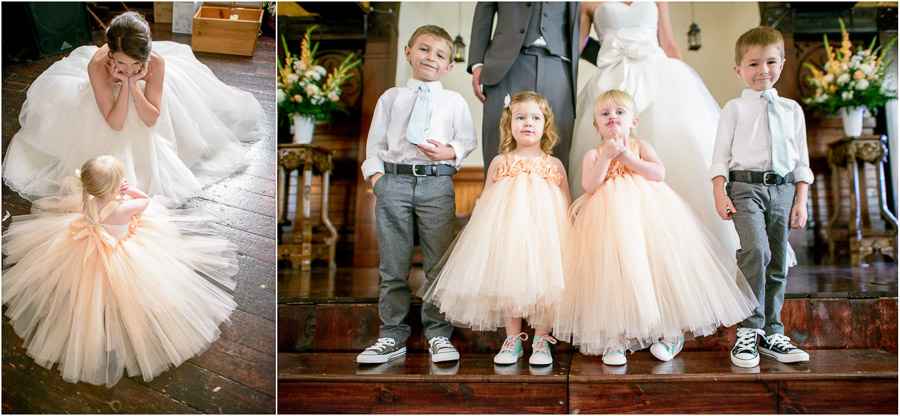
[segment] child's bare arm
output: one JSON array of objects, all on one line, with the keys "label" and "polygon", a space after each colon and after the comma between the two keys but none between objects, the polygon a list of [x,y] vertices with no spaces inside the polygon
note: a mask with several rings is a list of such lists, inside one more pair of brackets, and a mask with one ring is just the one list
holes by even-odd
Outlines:
[{"label": "child's bare arm", "polygon": [[636,173],[651,181],[663,181],[665,178],[665,168],[655,151],[650,144],[640,139],[638,143],[640,147],[640,158],[633,155],[629,152],[624,152],[616,158],[620,162]]},{"label": "child's bare arm", "polygon": [[807,207],[808,193],[808,188],[809,184],[801,181],[795,183],[795,201],[790,214],[790,228],[801,228],[805,227],[808,217]]},{"label": "child's bare arm", "polygon": [[582,185],[587,194],[593,194],[605,180],[607,175],[607,171],[612,160],[613,156],[609,156],[616,151],[610,150],[613,146],[608,142],[601,147],[601,150],[596,149],[592,149],[587,152],[583,158]]},{"label": "child's bare arm", "polygon": [[717,212],[723,220],[731,220],[733,216],[733,213],[737,212],[730,198],[725,192],[724,187],[725,181],[725,177],[721,176],[718,176],[712,179],[715,208]]}]

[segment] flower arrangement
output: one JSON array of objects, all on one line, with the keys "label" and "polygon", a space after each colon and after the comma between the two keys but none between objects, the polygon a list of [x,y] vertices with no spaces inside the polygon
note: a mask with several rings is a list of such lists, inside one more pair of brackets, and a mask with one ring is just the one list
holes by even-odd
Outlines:
[{"label": "flower arrangement", "polygon": [[808,107],[819,109],[830,114],[836,114],[841,108],[865,106],[874,113],[879,106],[883,106],[887,101],[897,98],[896,91],[883,88],[885,66],[889,66],[893,61],[885,63],[883,59],[886,52],[893,44],[896,39],[890,41],[887,45],[873,49],[877,38],[873,38],[868,48],[857,47],[856,53],[851,53],[852,45],[842,20],[839,19],[842,35],[841,47],[837,49],[828,44],[827,34],[824,39],[826,49],[827,61],[821,70],[808,63],[803,64],[813,72],[807,81],[816,88],[814,95],[803,100]]},{"label": "flower arrangement", "polygon": [[276,99],[280,115],[300,114],[330,123],[334,112],[339,111],[347,112],[340,101],[341,87],[345,81],[354,75],[348,71],[362,62],[352,53],[336,68],[329,74],[327,70],[318,64],[316,57],[319,44],[312,44],[310,37],[316,25],[308,29],[301,43],[301,52],[299,57],[290,53],[284,35],[282,39],[285,53],[285,63],[277,62],[278,72]]}]

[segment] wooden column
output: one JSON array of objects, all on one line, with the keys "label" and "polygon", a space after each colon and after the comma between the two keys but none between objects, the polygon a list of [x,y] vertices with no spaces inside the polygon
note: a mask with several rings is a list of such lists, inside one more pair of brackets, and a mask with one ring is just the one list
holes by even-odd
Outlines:
[{"label": "wooden column", "polygon": [[[369,14],[369,28],[363,60],[363,71],[365,78],[363,85],[359,142],[359,167],[365,161],[367,136],[377,101],[384,92],[395,85],[396,67],[398,48],[396,23],[399,12],[400,3],[396,2],[372,3],[376,11]],[[357,172],[358,178],[356,190],[356,206],[353,265],[357,267],[374,267],[378,265],[378,251],[374,210],[375,198],[368,183],[364,181],[361,172]]]}]

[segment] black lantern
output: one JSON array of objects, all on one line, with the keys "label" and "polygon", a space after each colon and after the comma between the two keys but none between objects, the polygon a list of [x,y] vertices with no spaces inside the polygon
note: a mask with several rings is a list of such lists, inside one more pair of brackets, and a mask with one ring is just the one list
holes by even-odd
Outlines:
[{"label": "black lantern", "polygon": [[700,35],[700,30],[696,24],[697,23],[692,23],[688,32],[687,31],[688,37],[688,49],[693,51],[697,51],[701,48]]},{"label": "black lantern", "polygon": [[453,61],[458,63],[465,61],[465,50],[466,46],[461,36],[458,34],[453,43],[454,48]]},{"label": "black lantern", "polygon": [[688,37],[688,49],[692,51],[696,51],[700,49],[702,45],[700,41],[700,30],[696,23],[694,23],[694,10],[693,3],[691,3],[691,8],[692,22],[689,29],[687,33]]}]

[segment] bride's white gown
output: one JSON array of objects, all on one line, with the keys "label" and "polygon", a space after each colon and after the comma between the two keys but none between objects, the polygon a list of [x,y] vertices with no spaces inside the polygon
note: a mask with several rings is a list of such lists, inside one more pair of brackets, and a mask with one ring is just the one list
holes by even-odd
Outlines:
[{"label": "bride's white gown", "polygon": [[635,135],[653,146],[666,168],[666,183],[688,203],[704,224],[724,246],[733,252],[740,245],[732,223],[721,219],[715,210],[711,184],[707,174],[711,159],[720,109],[701,79],[692,68],[680,60],[668,58],[659,46],[657,33],[658,13],[656,4],[652,2],[634,2],[630,5],[614,2],[604,2],[596,8],[593,18],[594,26],[602,45],[598,58],[598,70],[579,94],[568,176],[573,200],[585,192],[581,184],[583,158],[586,152],[601,145],[602,139],[593,126],[593,108],[596,100],[605,90],[616,89],[626,91],[634,98],[639,120]]},{"label": "bride's white gown", "polygon": [[[153,42],[153,50],[165,59],[165,75],[159,119],[149,128],[139,117],[131,99],[122,131],[114,131],[106,122],[98,109],[87,71],[88,63],[98,48],[94,46],[80,47],[42,73],[30,87],[19,117],[21,128],[12,139],[3,161],[3,174],[7,185],[23,196],[32,200],[57,193],[62,179],[72,174],[90,157],[106,154],[117,156],[125,165],[127,178],[133,186],[172,204],[197,195],[203,186],[227,176],[247,163],[241,142],[261,138],[267,115],[252,94],[224,84],[210,69],[195,58],[189,46],[171,42]],[[118,95],[119,84],[113,84],[113,94]]]}]

